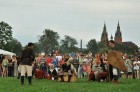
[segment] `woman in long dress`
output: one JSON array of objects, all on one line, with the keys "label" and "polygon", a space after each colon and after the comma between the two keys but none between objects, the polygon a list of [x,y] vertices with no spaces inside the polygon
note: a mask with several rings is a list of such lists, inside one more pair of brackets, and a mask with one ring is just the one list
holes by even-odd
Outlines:
[{"label": "woman in long dress", "polygon": [[12,57],[12,61],[14,64],[14,76],[17,77],[18,73],[18,69],[16,56],[14,54]]}]

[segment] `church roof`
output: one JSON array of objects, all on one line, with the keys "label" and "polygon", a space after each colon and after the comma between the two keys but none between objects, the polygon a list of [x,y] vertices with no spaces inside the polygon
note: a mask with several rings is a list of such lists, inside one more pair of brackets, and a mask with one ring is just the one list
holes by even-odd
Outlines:
[{"label": "church roof", "polygon": [[131,46],[129,47],[134,46],[138,46],[136,44],[131,41],[126,41],[128,42],[122,42],[122,44],[126,46]]}]

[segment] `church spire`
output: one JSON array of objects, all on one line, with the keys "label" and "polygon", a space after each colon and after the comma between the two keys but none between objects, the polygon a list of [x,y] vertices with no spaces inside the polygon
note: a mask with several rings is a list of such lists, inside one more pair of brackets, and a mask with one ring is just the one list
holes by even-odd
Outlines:
[{"label": "church spire", "polygon": [[106,25],[104,21],[104,24],[103,31],[106,31]]},{"label": "church spire", "polygon": [[121,34],[119,21],[118,20],[117,31],[120,35]]},{"label": "church spire", "polygon": [[119,22],[118,20],[118,24],[117,28],[120,28]]},{"label": "church spire", "polygon": [[114,39],[116,43],[122,43],[122,34],[121,33],[119,21],[118,22],[117,29],[115,34],[115,38]]},{"label": "church spire", "polygon": [[107,46],[108,42],[108,34],[106,30],[106,25],[104,21],[103,33],[102,31],[101,39],[101,43],[106,46]]}]

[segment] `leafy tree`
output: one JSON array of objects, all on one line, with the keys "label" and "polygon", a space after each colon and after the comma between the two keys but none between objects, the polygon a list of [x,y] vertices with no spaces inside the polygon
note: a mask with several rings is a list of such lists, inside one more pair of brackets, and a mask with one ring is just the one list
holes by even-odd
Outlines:
[{"label": "leafy tree", "polygon": [[75,38],[73,38],[67,35],[65,35],[65,39],[62,39],[60,42],[61,45],[60,48],[61,53],[66,53],[77,52],[78,48],[74,45],[77,45],[78,44]]},{"label": "leafy tree", "polygon": [[36,42],[35,44],[34,42],[34,51],[36,54],[40,53],[42,49],[41,50],[40,44]]},{"label": "leafy tree", "polygon": [[102,42],[98,42],[97,45],[98,43],[98,47],[99,53],[105,53],[103,52],[108,51],[108,47],[102,44]]},{"label": "leafy tree", "polygon": [[49,53],[53,50],[57,49],[59,45],[59,41],[58,43],[59,38],[59,34],[58,33],[53,31],[54,30],[46,29],[43,31],[43,35],[41,36],[40,37],[39,41],[40,47],[45,53]]},{"label": "leafy tree", "polygon": [[98,45],[95,39],[91,39],[86,46],[87,46],[87,49],[92,52],[93,55],[97,53],[99,48],[98,49]]},{"label": "leafy tree", "polygon": [[16,55],[20,55],[22,50],[22,45],[21,44],[17,39],[13,38],[12,40],[8,42],[4,45],[4,49],[11,52],[16,53]]},{"label": "leafy tree", "polygon": [[9,42],[12,38],[12,29],[11,31],[12,27],[10,26],[8,26],[10,25],[2,21],[1,23],[0,21],[0,48],[2,48],[3,49],[5,44]]}]

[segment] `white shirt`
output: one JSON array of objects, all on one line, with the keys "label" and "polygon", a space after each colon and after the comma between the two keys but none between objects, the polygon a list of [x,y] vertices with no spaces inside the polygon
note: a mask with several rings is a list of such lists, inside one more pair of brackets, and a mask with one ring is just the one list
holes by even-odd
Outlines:
[{"label": "white shirt", "polygon": [[58,61],[62,60],[62,56],[57,56],[55,57],[59,60]]},{"label": "white shirt", "polygon": [[140,61],[135,61],[133,62],[134,68],[134,70],[139,70],[139,67],[138,62],[140,65]]}]

